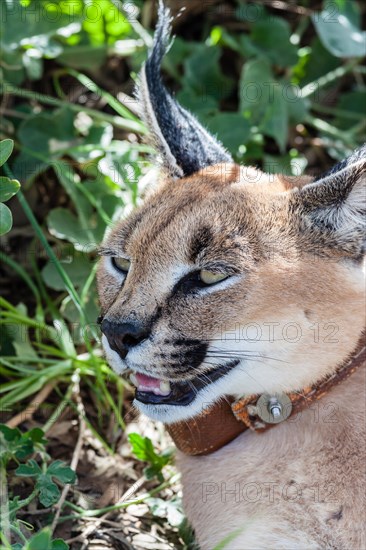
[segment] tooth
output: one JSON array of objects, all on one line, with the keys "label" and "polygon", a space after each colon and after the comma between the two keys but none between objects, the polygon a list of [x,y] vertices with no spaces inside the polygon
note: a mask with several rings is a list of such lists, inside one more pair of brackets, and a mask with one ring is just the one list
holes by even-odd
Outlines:
[{"label": "tooth", "polygon": [[160,391],[162,395],[169,395],[169,394],[171,391],[170,382],[168,381],[160,381]]},{"label": "tooth", "polygon": [[131,383],[136,387],[138,387],[138,381],[136,375],[133,373],[131,373],[129,378],[130,378]]}]

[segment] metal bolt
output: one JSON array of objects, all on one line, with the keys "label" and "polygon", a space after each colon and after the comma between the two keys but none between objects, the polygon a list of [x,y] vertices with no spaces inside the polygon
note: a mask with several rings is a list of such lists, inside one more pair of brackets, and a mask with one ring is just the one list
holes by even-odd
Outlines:
[{"label": "metal bolt", "polygon": [[276,424],[283,421],[288,418],[291,413],[292,407],[290,398],[284,393],[278,394],[262,394],[257,401],[256,405],[257,413],[260,419],[269,424]]},{"label": "metal bolt", "polygon": [[270,413],[271,413],[274,418],[277,418],[281,416],[282,412],[282,407],[278,400],[276,398],[272,398],[269,400],[268,409]]}]

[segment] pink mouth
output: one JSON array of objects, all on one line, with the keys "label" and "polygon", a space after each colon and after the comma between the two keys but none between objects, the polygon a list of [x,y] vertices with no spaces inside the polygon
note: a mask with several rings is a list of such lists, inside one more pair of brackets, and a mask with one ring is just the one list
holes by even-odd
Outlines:
[{"label": "pink mouth", "polygon": [[157,395],[166,396],[170,394],[171,390],[169,381],[167,381],[152,377],[139,373],[132,373],[130,376],[130,380],[136,387],[138,391],[155,393],[153,394]]}]

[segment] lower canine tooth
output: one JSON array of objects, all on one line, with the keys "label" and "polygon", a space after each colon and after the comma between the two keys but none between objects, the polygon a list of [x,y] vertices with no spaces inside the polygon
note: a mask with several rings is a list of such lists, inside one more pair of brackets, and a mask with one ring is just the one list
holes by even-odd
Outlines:
[{"label": "lower canine tooth", "polygon": [[168,381],[161,381],[160,384],[160,390],[162,394],[167,395],[171,392],[170,382]]},{"label": "lower canine tooth", "polygon": [[130,378],[131,383],[136,387],[138,387],[138,382],[135,374],[133,373],[131,373],[129,378]]}]

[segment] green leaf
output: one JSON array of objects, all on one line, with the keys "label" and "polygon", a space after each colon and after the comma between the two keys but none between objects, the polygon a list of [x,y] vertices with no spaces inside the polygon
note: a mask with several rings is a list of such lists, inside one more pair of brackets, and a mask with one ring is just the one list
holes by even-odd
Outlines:
[{"label": "green leaf", "polygon": [[233,89],[234,84],[232,79],[223,74],[219,62],[221,55],[221,49],[217,47],[208,47],[202,44],[184,63],[185,70],[184,77],[185,88],[191,89],[204,98],[211,97],[219,101],[229,96]]},{"label": "green leaf", "polygon": [[365,92],[360,90],[361,91],[354,91],[342,94],[339,98],[337,109],[346,113],[342,113],[338,114],[333,124],[338,128],[345,129],[349,129],[357,123],[357,119],[348,117],[346,115],[347,112],[351,114],[359,115],[359,121],[364,117],[365,105]]},{"label": "green leaf", "polygon": [[[22,51],[7,50],[0,45],[2,66],[2,77],[5,81],[17,86],[21,85],[25,77],[25,71],[22,62]],[[1,28],[0,30],[0,38],[1,36]]]},{"label": "green leaf", "polygon": [[288,104],[283,86],[273,78],[271,68],[268,61],[262,58],[250,61],[244,65],[240,83],[240,108],[245,118],[249,120],[252,125],[258,126],[260,131],[266,135],[274,138],[283,153],[286,145],[288,133]]},{"label": "green leaf", "polygon": [[268,13],[263,5],[255,3],[251,4],[247,4],[246,0],[239,0],[237,3],[239,4],[235,10],[235,14],[236,18],[240,21],[244,21],[252,24],[254,21],[258,21],[263,20],[269,17]]},{"label": "green leaf", "polygon": [[0,424],[0,432],[3,436],[3,440],[8,444],[12,444],[20,439],[22,435],[19,429],[17,428],[11,428],[3,424]]},{"label": "green leaf", "polygon": [[39,428],[34,428],[30,430],[26,432],[25,432],[24,436],[30,438],[34,443],[38,443],[42,445],[44,445],[47,443],[47,439],[44,438],[44,434],[45,435],[43,430]]},{"label": "green leaf", "polygon": [[49,529],[44,529],[32,537],[25,545],[24,550],[50,550],[51,546],[51,533]]},{"label": "green leaf", "polygon": [[[76,288],[83,287],[87,278],[88,277],[93,266],[93,262],[88,255],[76,252],[64,261],[61,259],[60,261],[64,270],[70,278]],[[48,287],[57,290],[66,290],[65,284],[54,264],[50,260],[42,270],[42,277]]]},{"label": "green leaf", "polygon": [[[75,120],[75,124],[79,130],[84,134],[88,134],[83,137],[83,144],[79,150],[71,150],[69,155],[80,163],[81,163],[103,156],[111,142],[113,135],[113,128],[111,124],[103,122],[96,122],[87,120],[84,124],[80,123],[80,119],[86,121],[81,117],[77,117]],[[88,150],[87,147],[83,148],[83,147],[88,145],[94,145],[93,149]]]},{"label": "green leaf", "polygon": [[39,154],[50,154],[54,157],[60,156],[71,146],[76,144],[76,134],[73,122],[74,120],[74,113],[65,106],[52,112],[43,112],[29,117],[19,126],[18,135],[22,145],[23,145]]},{"label": "green leaf", "polygon": [[281,83],[282,89],[282,95],[285,101],[286,101],[289,119],[293,124],[298,124],[304,121],[309,109],[309,101],[301,97],[301,91],[299,87],[296,87],[286,81],[286,82]]},{"label": "green leaf", "polygon": [[20,460],[25,458],[31,454],[34,450],[34,445],[32,439],[25,434],[22,434],[18,428],[10,428],[3,424],[0,424],[0,438],[1,442],[0,451],[0,456],[8,458],[14,457]]},{"label": "green leaf", "polygon": [[0,176],[0,202],[5,202],[7,201],[19,191],[20,185],[19,181],[9,179],[8,177]]},{"label": "green leaf", "polygon": [[[19,0],[6,0],[2,5],[0,25],[1,49],[6,55],[10,70],[6,70],[6,79],[14,83],[20,84],[26,75],[22,66],[24,62],[29,78],[39,78],[40,58],[56,58],[63,50],[62,40],[80,30],[81,16],[74,11],[74,5],[68,14],[53,10],[55,3],[49,2],[28,2],[28,6],[23,6]],[[62,3],[57,3],[57,8],[61,8]]]},{"label": "green leaf", "polygon": [[39,490],[39,499],[42,505],[46,507],[52,506],[59,500],[60,496],[60,491],[56,484],[52,480],[50,476],[46,474],[41,474],[38,478],[35,488]]},{"label": "green leaf", "polygon": [[7,161],[11,154],[13,150],[14,144],[13,140],[9,139],[5,139],[1,141],[0,142],[0,166],[1,166]]},{"label": "green leaf", "polygon": [[282,67],[293,66],[297,61],[297,49],[295,45],[290,42],[291,29],[287,21],[278,17],[271,16],[266,19],[255,23],[250,36],[260,55],[260,51],[267,56],[273,63]]},{"label": "green leaf", "polygon": [[207,125],[211,133],[215,134],[227,149],[234,154],[237,153],[239,146],[246,143],[250,137],[250,123],[239,113],[229,113],[221,112],[207,119]]},{"label": "green leaf", "polygon": [[25,546],[20,545],[23,550],[68,550],[69,546],[66,542],[61,539],[55,539],[51,540],[51,530],[48,528],[46,528],[41,531],[33,536],[26,544]]},{"label": "green leaf", "polygon": [[260,127],[264,134],[274,138],[280,148],[281,152],[285,151],[288,135],[288,105],[280,87],[274,86],[272,94],[267,109],[265,117]]},{"label": "green leaf", "polygon": [[82,251],[89,251],[93,248],[97,248],[97,241],[96,237],[92,242],[89,237],[88,232],[80,227],[80,223],[77,217],[68,210],[64,208],[54,208],[49,214],[47,220],[50,233],[58,238],[66,240],[73,243],[76,249]]},{"label": "green leaf", "polygon": [[169,74],[175,78],[183,85],[184,81],[184,77],[178,69],[179,66],[183,64],[186,59],[199,49],[200,45],[196,42],[190,42],[177,36],[173,41],[172,45],[167,54],[164,58],[162,64],[164,70]]},{"label": "green leaf", "polygon": [[348,7],[349,2],[335,4],[331,2],[328,2],[322,12],[313,14],[312,20],[319,36],[325,48],[335,56],[340,58],[363,57],[366,52],[366,32],[361,30],[357,24],[358,18],[354,11],[357,7],[352,9]]},{"label": "green leaf", "polygon": [[164,466],[168,464],[171,460],[173,451],[169,449],[164,453],[158,454],[155,451],[151,439],[147,437],[143,437],[136,433],[131,433],[128,437],[132,447],[133,454],[140,460],[149,463],[149,466],[144,469],[144,473],[147,479],[151,479],[156,476],[162,482],[163,477],[161,472]]},{"label": "green leaf", "polygon": [[58,62],[64,65],[81,70],[86,70],[95,69],[101,66],[107,57],[108,49],[106,45],[94,46],[96,45],[82,45],[65,49],[58,58]]},{"label": "green leaf", "polygon": [[27,76],[32,80],[37,80],[41,78],[43,71],[43,60],[36,56],[30,54],[35,51],[38,55],[38,50],[32,49],[24,52],[23,57],[23,63]]},{"label": "green leaf", "polygon": [[269,61],[264,58],[252,60],[245,63],[242,70],[240,82],[240,111],[246,118],[250,120],[253,125],[259,125],[263,119],[267,110],[270,91],[273,86],[274,80]]},{"label": "green leaf", "polygon": [[161,471],[163,467],[158,465],[159,464],[154,464],[144,468],[143,472],[147,480],[151,480],[155,478],[156,476],[159,481],[159,482],[163,482],[164,479]]},{"label": "green leaf", "polygon": [[22,477],[38,477],[42,474],[42,470],[35,460],[31,459],[26,464],[22,464],[16,469],[15,474],[16,475]]},{"label": "green leaf", "polygon": [[47,469],[47,474],[58,479],[61,482],[65,484],[71,483],[75,483],[76,475],[74,471],[61,460],[57,460],[52,462]]},{"label": "green leaf", "polygon": [[[16,470],[15,474],[21,477],[34,477],[37,479],[36,488],[39,492],[39,501],[46,507],[51,506],[57,502],[60,496],[60,492],[57,486],[54,482],[52,478],[55,478],[62,483],[74,483],[76,479],[76,473],[61,460],[56,460],[49,465],[45,473],[42,470],[35,460],[31,459],[25,464],[20,465]],[[29,433],[29,435],[38,440],[39,440],[41,433]]]},{"label": "green leaf", "polygon": [[158,456],[155,452],[150,438],[146,437],[142,437],[142,436],[136,433],[131,433],[128,437],[130,444],[131,442],[132,450],[133,454],[140,460],[150,462],[154,460]]},{"label": "green leaf", "polygon": [[245,34],[241,34],[238,39],[239,51],[243,57],[247,58],[254,57],[261,57],[260,53],[257,46],[255,45],[249,36]]},{"label": "green leaf", "polygon": [[[93,46],[109,43],[115,41],[115,37],[122,38],[130,31],[131,27],[127,17],[129,13],[131,18],[136,18],[137,14],[135,3],[126,3],[124,7],[126,15],[122,15],[116,6],[109,0],[97,1],[99,2],[93,2],[98,6],[97,17],[84,17],[83,27],[89,35],[89,39]],[[110,36],[112,35],[114,39]]]},{"label": "green leaf", "polygon": [[60,539],[54,539],[52,542],[51,546],[51,550],[68,550],[69,548],[69,546],[64,540]]},{"label": "green leaf", "polygon": [[[356,27],[360,27],[362,23],[362,16],[360,6],[357,2],[351,2],[347,0],[334,0],[339,9],[342,13],[346,14],[348,18]],[[325,5],[329,5],[330,7],[334,9],[334,4],[333,0],[326,0]]]},{"label": "green leaf", "polygon": [[268,173],[276,174],[281,173],[281,174],[299,176],[303,173],[307,165],[307,161],[305,157],[300,155],[297,151],[291,150],[290,152],[284,155],[280,156],[275,156],[267,154],[263,154],[263,170]]},{"label": "green leaf", "polygon": [[1,203],[0,204],[0,236],[9,232],[12,226],[12,215],[10,210],[5,204]]},{"label": "green leaf", "polygon": [[160,498],[153,498],[151,497],[145,500],[154,516],[167,519],[169,524],[173,527],[180,527],[185,519],[184,514],[182,510],[182,504],[180,499],[173,499],[169,501],[166,501]]},{"label": "green leaf", "polygon": [[[308,52],[302,60],[302,65],[299,76],[299,82],[302,86],[315,81],[322,76],[331,71],[332,71],[341,65],[340,59],[332,55],[323,45],[318,37],[315,37],[312,41]],[[317,93],[316,88],[314,93]]]},{"label": "green leaf", "polygon": [[214,114],[218,111],[219,104],[218,100],[211,96],[202,95],[196,92],[188,87],[182,87],[184,88],[177,93],[177,99],[181,105],[198,116],[203,123],[204,123],[207,117]]},{"label": "green leaf", "polygon": [[[21,180],[30,180],[43,171],[50,164],[59,169],[55,161],[66,153],[69,148],[80,144],[81,140],[76,134],[74,123],[74,113],[66,107],[42,113],[29,115],[19,126],[18,131],[18,136],[21,148],[21,152],[15,160],[13,167],[13,174]],[[34,152],[34,156],[29,152],[22,150],[22,146]],[[60,173],[60,177],[64,174]]]},{"label": "green leaf", "polygon": [[89,290],[89,295],[83,305],[85,316],[90,325],[86,327],[80,323],[80,314],[69,296],[65,297],[62,303],[60,310],[64,318],[72,324],[73,328],[73,332],[72,332],[74,343],[85,344],[85,338],[88,333],[88,330],[92,328],[99,314],[100,308],[97,298],[97,294],[95,280]]}]

